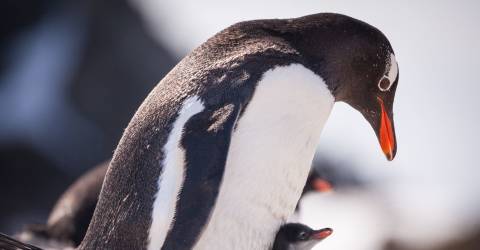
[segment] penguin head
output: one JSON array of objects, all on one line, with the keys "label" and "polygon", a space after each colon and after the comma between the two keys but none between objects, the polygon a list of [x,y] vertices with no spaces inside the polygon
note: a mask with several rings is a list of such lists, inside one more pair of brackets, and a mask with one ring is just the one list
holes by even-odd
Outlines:
[{"label": "penguin head", "polygon": [[382,150],[389,161],[394,159],[396,152],[396,142],[393,118],[393,104],[399,77],[398,65],[392,48],[388,40],[383,33],[371,25],[344,15],[327,13],[322,13],[293,19],[287,20],[284,29],[280,32],[282,37],[290,43],[299,53],[304,65],[324,79],[336,101],[345,102],[360,112],[372,126],[378,138]]},{"label": "penguin head", "polygon": [[282,226],[277,234],[277,237],[276,241],[280,241],[279,237],[283,238],[283,242],[287,245],[286,249],[297,250],[307,250],[312,249],[315,245],[323,240],[332,234],[333,230],[329,228],[325,228],[317,230],[314,230],[307,226],[303,224],[295,223],[289,223]]}]

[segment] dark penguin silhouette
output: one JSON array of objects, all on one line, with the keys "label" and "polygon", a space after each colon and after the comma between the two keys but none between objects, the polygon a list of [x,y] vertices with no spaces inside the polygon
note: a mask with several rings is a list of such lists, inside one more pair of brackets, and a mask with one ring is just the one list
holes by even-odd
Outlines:
[{"label": "dark penguin silhouette", "polygon": [[278,229],[294,211],[306,181],[319,137],[335,101],[344,101],[361,112],[377,134],[382,150],[390,161],[395,157],[396,148],[392,109],[398,78],[398,68],[394,53],[386,37],[377,29],[365,23],[347,16],[325,13],[290,19],[258,20],[238,23],[218,33],[187,56],[154,88],[131,120],[115,152],[107,172],[92,220],[79,249],[266,249],[271,246]]},{"label": "dark penguin silhouette", "polygon": [[277,234],[273,245],[272,250],[310,250],[317,244],[332,234],[333,230],[329,228],[325,228],[317,230],[314,230],[307,226],[303,224],[295,223],[288,223],[281,227]]},{"label": "dark penguin silhouette", "polygon": [[62,195],[53,208],[45,225],[29,225],[20,233],[16,237],[23,241],[45,248],[60,247],[74,247],[79,245],[83,238],[86,232],[96,206],[103,181],[110,161],[107,161],[98,165],[83,175],[68,188]]}]

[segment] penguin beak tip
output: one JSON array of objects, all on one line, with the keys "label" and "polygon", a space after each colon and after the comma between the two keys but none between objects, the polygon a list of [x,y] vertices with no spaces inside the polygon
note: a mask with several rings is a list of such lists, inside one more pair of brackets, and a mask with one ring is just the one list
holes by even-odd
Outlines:
[{"label": "penguin beak tip", "polygon": [[313,238],[318,240],[322,240],[326,238],[332,234],[333,232],[334,231],[330,228],[324,228],[319,230],[318,231],[317,229],[313,235]]},{"label": "penguin beak tip", "polygon": [[394,130],[393,125],[392,119],[386,111],[383,101],[379,98],[378,98],[381,108],[381,113],[379,130],[378,134],[379,136],[379,140],[381,148],[387,159],[387,160],[391,161],[395,158],[396,152],[396,138]]}]

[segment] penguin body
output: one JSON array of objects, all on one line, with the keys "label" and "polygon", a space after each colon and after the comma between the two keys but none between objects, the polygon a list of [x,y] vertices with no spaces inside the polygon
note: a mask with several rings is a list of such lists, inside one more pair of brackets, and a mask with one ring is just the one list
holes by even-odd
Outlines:
[{"label": "penguin body", "polygon": [[[173,122],[171,129],[163,148],[163,160],[159,160],[150,165],[163,165],[162,176],[153,184],[158,184],[157,192],[153,194],[151,225],[147,225],[148,237],[148,249],[203,249],[263,249],[268,248],[278,228],[292,213],[299,198],[308,173],[320,132],[333,104],[333,97],[321,79],[301,65],[295,64],[288,66],[275,66],[260,77],[264,80],[255,83],[258,90],[249,99],[248,105],[243,101],[222,102],[211,107],[198,96],[189,97],[185,99]],[[156,149],[153,135],[143,147],[145,151]],[[275,196],[270,195],[278,186],[286,187]],[[270,176],[272,164],[276,167],[275,172],[279,176]],[[114,171],[116,159],[114,156],[110,171]],[[130,247],[137,239],[133,239],[124,247]],[[296,95],[289,93],[292,88],[297,88]],[[326,111],[324,116],[318,116],[318,111]],[[116,210],[110,210],[103,212],[104,216]],[[266,227],[258,228],[253,225],[262,224]],[[273,156],[277,159],[274,163],[269,162]],[[220,232],[224,240],[217,240]],[[107,172],[106,189],[109,185]],[[298,110],[309,110],[300,114]],[[184,130],[183,142],[180,136]],[[118,195],[116,189],[111,195]],[[303,101],[291,103],[295,99]],[[275,151],[281,147],[283,152]],[[265,180],[272,181],[265,185]],[[305,127],[304,121],[309,121]],[[209,193],[203,193],[206,188]],[[129,197],[123,198],[127,202]],[[123,221],[116,221],[117,225]],[[264,221],[258,222],[261,217]]]},{"label": "penguin body", "polygon": [[[237,122],[236,129],[232,134],[229,154],[224,171],[223,181],[208,225],[204,230],[200,239],[195,246],[199,249],[205,249],[212,246],[216,249],[266,249],[271,243],[267,239],[272,237],[281,225],[293,212],[299,199],[308,174],[320,133],[333,105],[334,100],[323,80],[302,66],[297,64],[275,68],[266,72],[258,84],[254,94],[243,115]],[[218,241],[218,235],[226,240]],[[264,225],[258,228],[258,224]]]},{"label": "penguin body", "polygon": [[[176,249],[263,249],[270,245],[279,226],[293,211],[306,178],[318,136],[326,116],[310,113],[318,120],[309,121],[314,131],[299,131],[307,133],[298,146],[290,151],[283,152],[286,157],[307,152],[299,168],[292,168],[288,173],[294,172],[292,181],[285,178],[288,174],[281,176],[266,189],[262,180],[242,183],[241,179],[253,177],[255,172],[237,171],[242,169],[252,171],[258,164],[247,166],[258,159],[263,164],[274,155],[269,152],[261,158],[246,155],[249,148],[259,150],[278,146],[268,139],[278,138],[283,135],[266,133],[276,123],[280,131],[291,140],[289,128],[281,125],[289,120],[293,114],[274,107],[284,107],[281,102],[288,102],[288,90],[299,84],[298,98],[310,93],[316,97],[313,107],[329,112],[333,104],[333,98],[320,78],[302,66],[296,64],[293,69],[287,66],[294,63],[295,51],[281,41],[276,41],[261,36],[256,41],[254,33],[248,39],[240,36],[245,26],[229,29],[221,41],[215,41],[218,36],[211,39],[176,66],[149,95],[129,125],[113,157],[104,185],[96,211],[90,227],[95,231],[106,228],[123,228],[129,231],[114,230],[99,238],[97,234],[87,234],[80,248],[105,247],[111,244],[119,248]],[[260,79],[269,77],[268,71],[279,68],[284,77],[299,70],[297,77],[304,77],[303,73],[308,73],[306,88],[291,78],[283,78],[284,85],[278,94],[269,95],[274,83],[267,82],[265,91],[259,91],[260,98],[255,98],[257,88],[263,87]],[[261,208],[250,207],[251,202],[259,201],[280,183],[291,188],[289,192],[275,200],[261,204]],[[265,218],[266,228],[257,229],[248,224],[259,224],[247,211],[253,212]],[[265,114],[270,126],[255,128],[257,122],[243,123],[244,116],[249,122]],[[240,192],[241,187],[234,184],[251,186],[262,193],[237,192],[227,193],[236,187]],[[272,101],[266,110],[248,103],[261,101],[266,98]],[[233,224],[235,229],[225,233],[224,240],[216,240],[216,234]],[[271,136],[259,142],[255,148],[252,140],[262,133]],[[257,173],[270,172],[269,164],[259,168]],[[205,61],[205,54],[216,57],[214,61]],[[293,129],[300,130],[306,126],[295,119],[298,127]],[[227,156],[243,158],[227,162]],[[233,135],[234,127],[243,134]],[[294,108],[307,108],[308,102]],[[275,112],[271,119],[264,112]],[[288,166],[298,163],[291,159]],[[246,208],[239,210],[233,203]],[[243,42],[246,46],[236,46],[239,42]],[[318,93],[329,98],[318,98]],[[233,216],[228,220],[224,220],[224,216]],[[309,139],[309,148],[304,146]],[[277,76],[274,71],[272,78]]]}]

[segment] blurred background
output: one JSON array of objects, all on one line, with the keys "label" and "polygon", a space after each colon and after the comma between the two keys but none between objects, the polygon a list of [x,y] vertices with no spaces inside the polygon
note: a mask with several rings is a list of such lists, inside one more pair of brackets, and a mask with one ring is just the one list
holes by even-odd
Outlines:
[{"label": "blurred background", "polygon": [[480,249],[480,172],[476,158],[480,100],[477,96],[480,90],[476,72],[480,66],[479,1],[397,1],[393,2],[368,0],[266,1],[121,0],[115,1],[3,0],[0,10],[0,215],[0,232],[14,233],[28,223],[45,221],[56,199],[75,178],[97,164],[110,158],[123,131],[138,106],[160,79],[186,54],[218,31],[236,22],[251,19],[296,17],[319,12],[335,12],[345,14],[372,24],[385,33],[395,50],[401,75],[394,108],[399,153],[393,162],[387,162],[380,150],[374,132],[359,113],[341,102],[336,105],[322,135],[314,165],[334,185],[335,191],[327,193],[310,193],[301,202],[299,220],[313,227],[332,227],[335,231],[331,237],[318,245],[316,249],[394,250],[467,250]]}]

